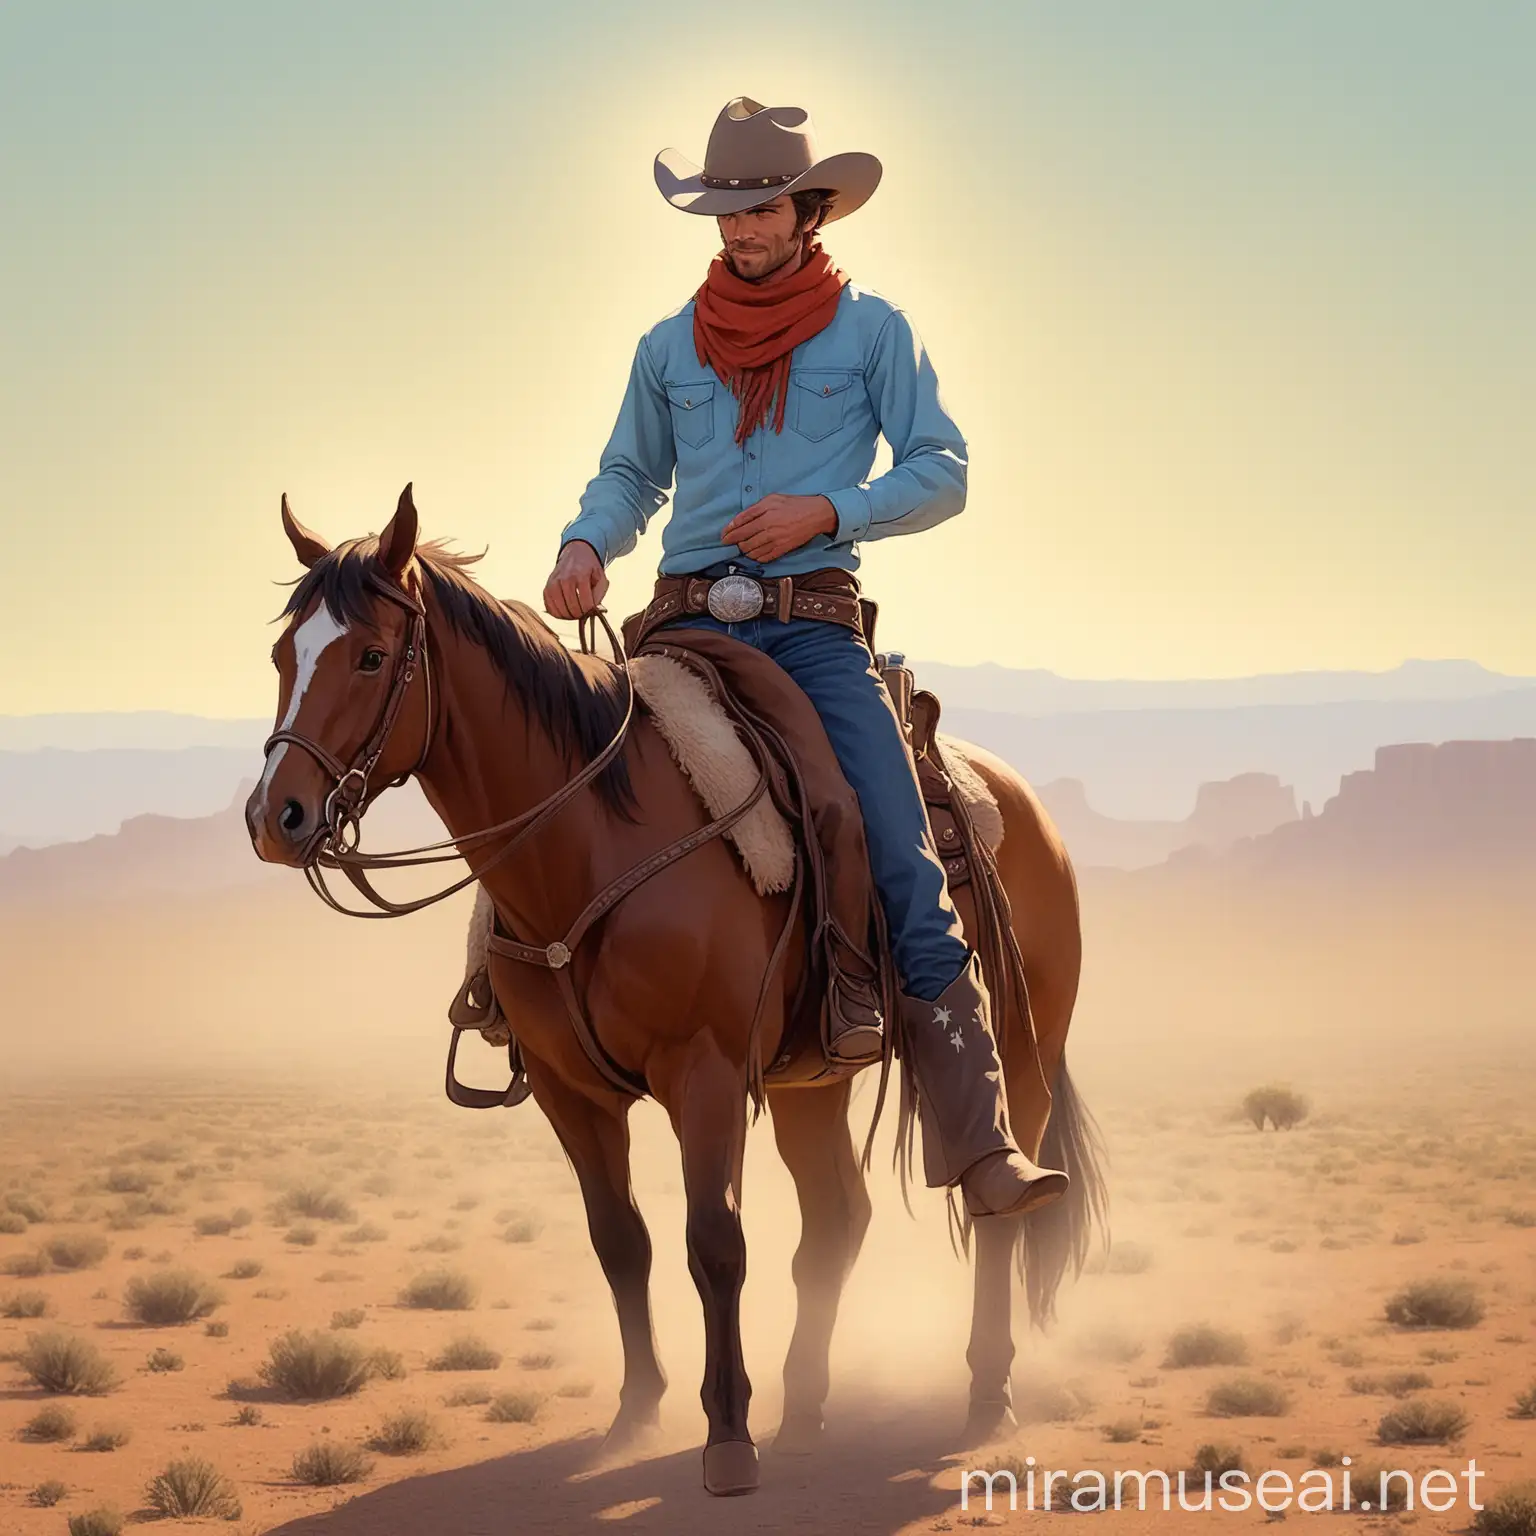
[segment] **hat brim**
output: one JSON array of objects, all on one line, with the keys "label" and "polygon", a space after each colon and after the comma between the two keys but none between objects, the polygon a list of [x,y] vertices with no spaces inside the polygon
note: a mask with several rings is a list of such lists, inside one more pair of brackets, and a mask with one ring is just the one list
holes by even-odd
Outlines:
[{"label": "hat brim", "polygon": [[825,222],[830,223],[859,209],[876,190],[882,175],[882,165],[875,156],[861,152],[840,153],[818,161],[791,182],[768,189],[758,188],[729,189],[704,187],[701,168],[673,149],[665,149],[656,156],[654,171],[657,187],[671,206],[687,213],[716,217],[746,210],[801,189],[825,189],[835,194]]}]

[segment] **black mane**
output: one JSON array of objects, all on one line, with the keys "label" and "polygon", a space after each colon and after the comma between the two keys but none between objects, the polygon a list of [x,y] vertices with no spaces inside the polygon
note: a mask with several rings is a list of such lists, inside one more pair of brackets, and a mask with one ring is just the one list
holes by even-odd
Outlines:
[{"label": "black mane", "polygon": [[[468,569],[482,557],[454,552],[435,542],[417,546],[416,560],[439,610],[458,634],[478,645],[490,657],[505,685],[573,768],[595,759],[617,731],[624,715],[625,688],[615,671],[586,672],[578,666],[550,627],[526,604],[494,598],[474,581]],[[338,623],[366,623],[373,611],[378,573],[376,536],[342,543],[318,560],[295,585],[281,617],[300,614],[318,597]],[[635,797],[622,751],[603,771],[596,783],[603,800],[618,814],[632,816]]]}]

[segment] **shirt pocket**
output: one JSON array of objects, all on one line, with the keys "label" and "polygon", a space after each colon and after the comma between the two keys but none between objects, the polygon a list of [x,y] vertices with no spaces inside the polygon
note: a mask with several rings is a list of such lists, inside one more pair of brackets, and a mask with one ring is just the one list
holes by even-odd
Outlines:
[{"label": "shirt pocket", "polygon": [[714,429],[714,381],[697,382],[667,385],[674,437],[679,443],[695,448],[702,446],[712,437]]},{"label": "shirt pocket", "polygon": [[797,434],[812,441],[824,439],[843,426],[850,397],[849,392],[856,376],[852,370],[818,369],[791,370],[789,408],[786,414],[788,423]]}]

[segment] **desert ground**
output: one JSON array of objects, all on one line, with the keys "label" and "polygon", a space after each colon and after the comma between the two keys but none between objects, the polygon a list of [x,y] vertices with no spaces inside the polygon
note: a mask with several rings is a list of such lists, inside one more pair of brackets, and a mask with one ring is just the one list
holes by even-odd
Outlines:
[{"label": "desert ground", "polygon": [[[701,1335],[684,1253],[676,1146],[654,1105],[636,1110],[636,1186],[655,1241],[657,1329],[671,1381],[661,1436],[631,1463],[604,1467],[593,1454],[617,1400],[618,1338],[569,1167],[534,1105],[477,1116],[439,1099],[440,1007],[455,983],[454,914],[380,935],[276,897],[232,925],[189,908],[40,917],[7,925],[7,1049],[17,1066],[0,1107],[0,1527],[19,1536],[63,1536],[70,1517],[109,1506],[133,1521],[157,1517],[145,1490],[174,1461],[199,1458],[228,1481],[224,1529],[333,1536],[581,1530],[930,1532],[984,1525],[1057,1527],[1082,1515],[958,1501],[964,1468],[1163,1469],[1331,1470],[1480,1468],[1479,1503],[1536,1475],[1536,1071],[1529,893],[1374,890],[1243,894],[1124,878],[1085,881],[1089,968],[1069,1055],[1108,1149],[1113,1232],[1062,1296],[1058,1324],[1045,1336],[1016,1327],[1018,1432],[962,1454],[970,1274],[951,1249],[942,1201],[919,1191],[905,1212],[882,1135],[871,1179],[877,1214],[842,1309],[825,1450],[805,1459],[773,1456],[780,1367],[793,1316],[794,1196],[762,1124],[749,1143],[745,1207],[751,1268],[742,1306],[764,1480],[755,1496],[714,1502],[699,1487]],[[28,1367],[56,1332],[106,1363],[100,1394],[45,1392]],[[1464,1476],[1453,1509],[1310,1515],[1319,1528],[1473,1529]],[[1099,1514],[1127,1531],[1253,1527],[1263,1511],[1184,1513],[1176,1507]],[[1240,1114],[1246,1092],[1284,1083],[1308,1101],[1298,1125],[1260,1131]],[[316,1400],[291,1379],[318,1347],[348,1392]],[[115,985],[81,994],[69,950]],[[143,1322],[163,1295],[187,1322]]]}]

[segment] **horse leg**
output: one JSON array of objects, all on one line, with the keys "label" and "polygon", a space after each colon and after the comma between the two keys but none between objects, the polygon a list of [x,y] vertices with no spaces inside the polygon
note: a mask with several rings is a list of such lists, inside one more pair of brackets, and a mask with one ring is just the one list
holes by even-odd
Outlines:
[{"label": "horse leg", "polygon": [[1012,1409],[1010,1377],[1014,1353],[1012,1330],[1012,1271],[1016,1246],[1025,1215],[981,1217],[974,1224],[974,1282],[972,1327],[966,1357],[971,1373],[970,1403],[961,1445],[967,1448],[979,1446],[1018,1427]]},{"label": "horse leg", "polygon": [[634,1200],[630,1176],[628,1104],[616,1099],[611,1107],[599,1105],[559,1082],[534,1078],[534,1092],[572,1162],[582,1192],[591,1242],[611,1289],[620,1328],[624,1362],[620,1406],[603,1443],[603,1454],[620,1453],[657,1426],[659,1403],[668,1383],[656,1352],[649,1293],[652,1248],[645,1222]]},{"label": "horse leg", "polygon": [[802,1219],[802,1235],[792,1265],[798,1300],[796,1324],[784,1366],[783,1420],[774,1441],[774,1451],[798,1454],[812,1450],[823,1430],[823,1407],[829,1388],[829,1352],[843,1285],[861,1247],[872,1210],[848,1126],[849,1080],[832,1087],[770,1090],[769,1099],[776,1145],[796,1184]]},{"label": "horse leg", "polygon": [[740,1216],[741,1182],[746,1123],[742,1073],[706,1034],[681,1064],[675,1078],[665,1086],[653,1079],[653,1086],[668,1108],[681,1145],[687,1211],[686,1230],[689,1267],[702,1301],[707,1356],[700,1398],[709,1423],[704,1458],[704,1487],[713,1494],[745,1493],[758,1486],[758,1458],[748,1430],[748,1408],[751,1392],[741,1345],[739,1299],[746,1272],[746,1247]]}]

